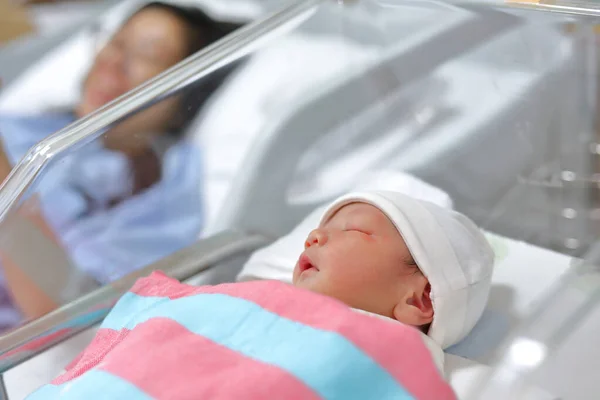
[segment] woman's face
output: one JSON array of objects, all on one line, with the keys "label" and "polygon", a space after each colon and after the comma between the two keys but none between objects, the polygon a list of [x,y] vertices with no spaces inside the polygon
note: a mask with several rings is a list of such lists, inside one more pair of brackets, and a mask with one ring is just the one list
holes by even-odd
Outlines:
[{"label": "woman's face", "polygon": [[[84,83],[82,98],[77,110],[78,117],[86,115],[169,68],[187,56],[187,38],[186,25],[176,16],[165,10],[157,8],[148,8],[137,13],[122,27],[98,54]],[[112,147],[119,147],[119,143],[124,144],[141,139],[140,135],[160,133],[167,128],[177,109],[177,100],[172,98],[163,101],[150,108],[127,119],[108,133],[104,143]]]}]

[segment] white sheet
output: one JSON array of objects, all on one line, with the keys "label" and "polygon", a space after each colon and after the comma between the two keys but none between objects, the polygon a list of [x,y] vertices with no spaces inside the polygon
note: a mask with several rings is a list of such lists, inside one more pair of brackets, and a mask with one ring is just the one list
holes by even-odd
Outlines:
[{"label": "white sheet", "polygon": [[506,339],[507,334],[519,324],[532,310],[536,300],[550,289],[570,267],[573,259],[568,256],[522,242],[487,233],[487,237],[493,248],[496,255],[496,262],[488,305],[480,321],[464,341],[450,348],[447,352],[484,363],[488,362],[495,357],[494,351],[501,342]]},{"label": "white sheet", "polygon": [[[477,389],[477,385],[489,378],[493,371],[490,367],[465,358],[449,354],[446,354],[444,363],[446,379],[449,381],[459,400],[487,400],[484,398],[477,398],[473,397]],[[555,396],[533,385],[528,385],[523,390],[522,396],[518,398],[512,398],[509,400],[557,400]]]}]

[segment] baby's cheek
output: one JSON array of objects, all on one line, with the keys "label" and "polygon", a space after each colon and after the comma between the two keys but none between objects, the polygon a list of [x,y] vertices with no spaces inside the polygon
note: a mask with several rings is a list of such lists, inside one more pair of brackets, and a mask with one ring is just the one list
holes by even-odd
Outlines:
[{"label": "baby's cheek", "polygon": [[334,277],[340,280],[349,281],[359,278],[364,273],[363,262],[351,251],[345,249],[338,251],[328,253],[326,263],[328,272]]},{"label": "baby's cheek", "polygon": [[356,250],[347,252],[347,256],[344,263],[344,271],[354,279],[367,280],[371,282],[375,282],[383,278],[381,275],[381,269],[379,264],[377,255],[365,250],[361,251],[358,247]]},{"label": "baby's cheek", "polygon": [[329,247],[327,245],[324,253],[321,253],[321,260],[325,265],[330,278],[334,279],[338,282],[350,286],[354,286],[359,284],[366,279],[370,281],[375,280],[378,278],[375,272],[373,263],[377,257],[367,246],[362,246],[357,242],[349,241],[342,244]]},{"label": "baby's cheek", "polygon": [[359,259],[348,259],[335,263],[335,267],[331,269],[332,274],[331,278],[336,281],[337,284],[343,288],[354,291],[358,289],[376,284],[379,279],[378,277],[373,275],[371,266]]},{"label": "baby's cheek", "polygon": [[355,270],[351,277],[353,284],[357,285],[365,296],[372,298],[378,298],[381,296],[387,296],[387,294],[394,291],[394,289],[398,284],[398,274],[390,274],[386,268],[382,268],[382,264],[372,263],[364,263],[360,269]]}]

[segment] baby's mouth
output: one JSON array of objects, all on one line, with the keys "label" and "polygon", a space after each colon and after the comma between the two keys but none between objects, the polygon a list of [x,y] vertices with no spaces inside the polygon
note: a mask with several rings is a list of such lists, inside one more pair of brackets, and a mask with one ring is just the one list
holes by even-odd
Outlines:
[{"label": "baby's mouth", "polygon": [[317,267],[306,254],[302,254],[299,260],[299,271],[301,275],[304,272],[309,270],[313,270],[318,271]]}]

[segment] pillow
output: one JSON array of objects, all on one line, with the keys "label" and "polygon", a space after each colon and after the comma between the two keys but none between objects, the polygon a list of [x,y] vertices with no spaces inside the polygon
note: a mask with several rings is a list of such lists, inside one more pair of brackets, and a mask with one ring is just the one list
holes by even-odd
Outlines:
[{"label": "pillow", "polygon": [[[303,250],[304,242],[309,233],[317,226],[324,211],[328,204],[318,208],[308,215],[292,232],[276,241],[269,246],[255,252],[244,265],[237,278],[238,281],[243,281],[259,279],[274,279],[291,283],[294,267],[299,256]],[[390,190],[399,192],[452,209],[452,202],[450,198],[445,192],[422,181],[410,175],[400,172],[384,170],[365,174],[361,180],[357,182],[356,190]]]}]

